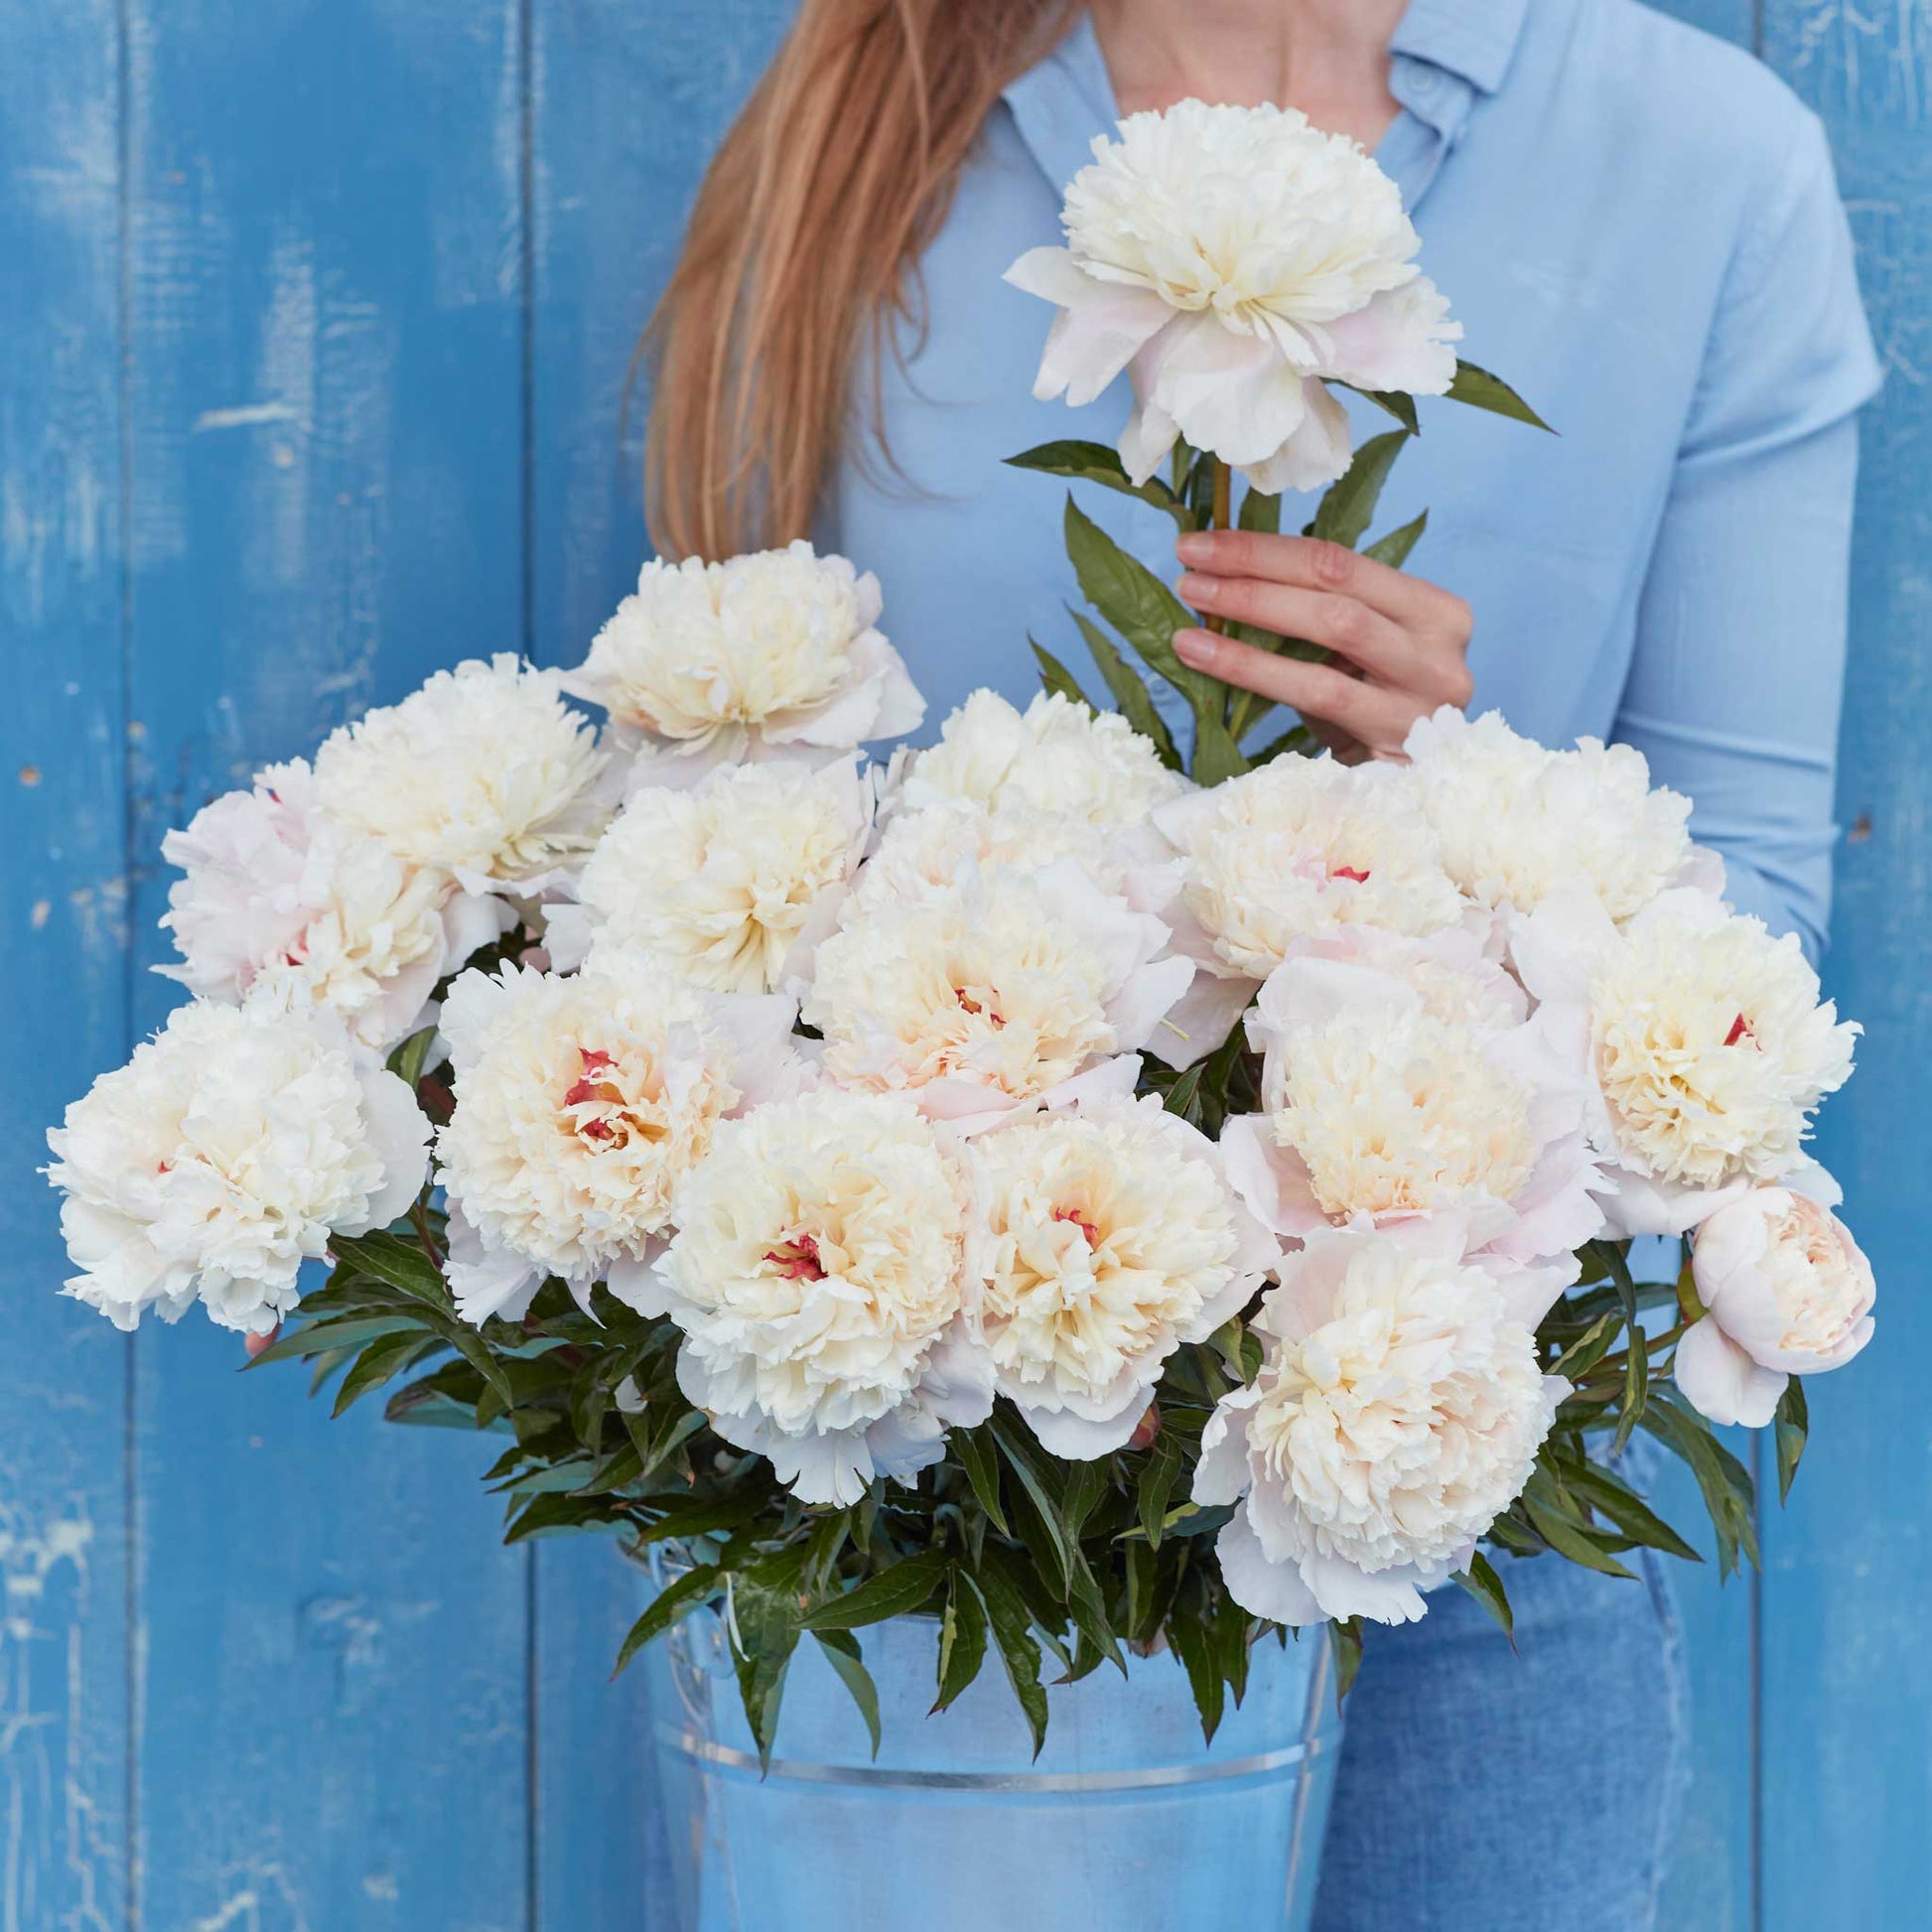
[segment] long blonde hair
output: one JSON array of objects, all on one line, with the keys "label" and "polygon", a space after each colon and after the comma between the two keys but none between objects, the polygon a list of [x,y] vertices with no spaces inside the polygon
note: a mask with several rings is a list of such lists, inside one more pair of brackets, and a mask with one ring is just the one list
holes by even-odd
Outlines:
[{"label": "long blonde hair", "polygon": [[[916,320],[916,261],[943,219],[976,134],[1005,84],[1058,41],[1080,0],[804,0],[783,45],[726,137],[703,180],[679,259],[640,346],[652,388],[645,499],[652,537],[663,554],[719,557],[808,534],[822,485],[848,427],[854,366],[865,349],[877,371],[894,319]],[[881,397],[875,382],[870,417],[877,430]]]}]

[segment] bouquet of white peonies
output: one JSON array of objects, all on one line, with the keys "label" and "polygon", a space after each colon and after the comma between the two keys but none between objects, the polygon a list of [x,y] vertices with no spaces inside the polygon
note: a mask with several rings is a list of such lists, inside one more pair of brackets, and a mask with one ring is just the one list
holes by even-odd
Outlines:
[{"label": "bouquet of white peonies", "polygon": [[[1173,654],[1185,607],[1068,500],[1066,529],[1106,711],[1053,656],[1028,709],[978,691],[922,750],[862,759],[922,721],[872,577],[805,544],[720,563],[651,564],[573,674],[470,661],[208,806],[165,843],[186,1005],[50,1135],[77,1296],[124,1326],[201,1302],[220,1324],[261,1334],[299,1318],[260,1358],[308,1357],[341,1410],[383,1387],[394,1421],[496,1431],[509,1540],[582,1527],[683,1546],[690,1563],[632,1630],[623,1658],[699,1603],[723,1598],[748,1716],[768,1750],[790,1654],[811,1635],[877,1723],[857,1627],[922,1609],[940,1615],[939,1707],[998,1656],[1038,1739],[1045,1652],[1067,1677],[1167,1645],[1184,1665],[1209,1735],[1265,1631],[1326,1624],[1348,1681],[1364,1621],[1413,1620],[1452,1581],[1510,1624],[1499,1551],[1621,1574],[1633,1548],[1695,1554],[1618,1472],[1637,1431],[1695,1471],[1726,1571],[1754,1552],[1751,1477],[1708,1425],[1776,1423],[1781,1490],[1806,1440],[1802,1377],[1846,1362],[1871,1334],[1872,1277],[1803,1147],[1813,1109],[1850,1074],[1853,1045],[1797,945],[1724,904],[1721,868],[1629,748],[1548,749],[1449,709],[1417,725],[1402,762],[1341,763]],[[1120,451],[1067,441],[1015,461],[1157,503],[1184,530],[1227,524],[1278,529],[1282,487],[1328,486],[1309,530],[1353,548],[1426,393],[1536,420],[1501,381],[1461,363],[1393,187],[1358,150],[1288,113],[1191,104],[1128,120],[1068,193],[1065,247],[1023,257],[1013,279],[1058,304],[1040,389],[1082,401],[1128,370],[1139,404]],[[1179,691],[1193,722],[1185,757],[1129,656]],[[1398,426],[1355,449],[1336,387],[1369,396]],[[1633,1280],[1631,1240],[1674,1238],[1673,1280]],[[1421,520],[1369,548],[1399,564]]]}]

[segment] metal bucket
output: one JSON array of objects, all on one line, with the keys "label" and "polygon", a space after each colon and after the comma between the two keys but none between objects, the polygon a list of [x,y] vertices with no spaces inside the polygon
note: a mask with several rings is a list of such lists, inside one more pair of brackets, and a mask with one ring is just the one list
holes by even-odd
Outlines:
[{"label": "metal bucket", "polygon": [[916,1932],[1059,1932],[1090,1925],[1116,1932],[1167,1932],[1194,1924],[1228,1932],[1300,1932],[1309,1921],[1340,1729],[1325,1643],[1316,1636],[1256,1645],[1244,1704],[1228,1710],[1211,1746],[1204,1746],[1184,1672],[1171,1655],[1131,1659],[1126,1680],[1109,1665],[1077,1684],[1051,1687],[1049,1735],[1038,1761],[996,1655],[948,1713],[931,1718],[939,1624],[930,1617],[901,1617],[858,1632],[880,1699],[883,1738],[877,1761],[855,1705],[813,1641],[801,1643],[788,1673],[772,1764],[764,1777],[741,1707],[721,1619],[704,1609],[645,1652],[656,1760],[670,1846],[674,1898],[653,1901],[652,1932],[837,1932],[904,1923]]}]

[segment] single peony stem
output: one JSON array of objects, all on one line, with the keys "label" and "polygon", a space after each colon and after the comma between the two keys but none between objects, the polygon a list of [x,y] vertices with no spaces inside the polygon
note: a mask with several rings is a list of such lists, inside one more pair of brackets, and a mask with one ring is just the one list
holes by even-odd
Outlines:
[{"label": "single peony stem", "polygon": [[[1213,483],[1212,503],[1209,527],[1213,529],[1227,529],[1233,527],[1232,504],[1232,473],[1227,463],[1217,457],[1210,457]],[[1206,628],[1217,633],[1224,633],[1227,621],[1218,615],[1209,615],[1204,620]]]},{"label": "single peony stem", "polygon": [[425,1209],[423,1200],[420,1196],[409,1209],[410,1217],[417,1231],[420,1244],[431,1263],[440,1273],[444,1264],[444,1258],[434,1238]]}]

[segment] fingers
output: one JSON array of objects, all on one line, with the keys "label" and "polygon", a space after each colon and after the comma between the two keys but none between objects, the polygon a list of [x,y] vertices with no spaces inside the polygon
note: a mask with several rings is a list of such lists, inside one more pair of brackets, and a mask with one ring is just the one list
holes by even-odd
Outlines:
[{"label": "fingers", "polygon": [[1449,699],[1460,654],[1449,643],[1415,635],[1362,602],[1348,596],[1251,579],[1223,578],[1187,573],[1180,578],[1176,589],[1184,602],[1205,613],[1327,647],[1377,680]]},{"label": "fingers", "polygon": [[1182,534],[1175,546],[1180,562],[1192,572],[1217,578],[1252,580],[1352,599],[1404,628],[1420,630],[1462,646],[1473,628],[1469,606],[1450,592],[1332,543],[1305,537],[1241,531],[1210,531]]},{"label": "fingers", "polygon": [[1174,649],[1184,662],[1219,679],[1287,705],[1311,720],[1320,721],[1381,757],[1398,757],[1412,725],[1434,707],[1410,691],[1383,687],[1337,668],[1285,657],[1200,629],[1188,628],[1174,633]]}]

